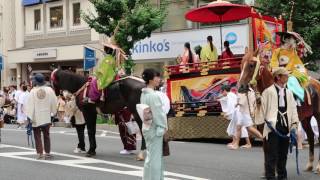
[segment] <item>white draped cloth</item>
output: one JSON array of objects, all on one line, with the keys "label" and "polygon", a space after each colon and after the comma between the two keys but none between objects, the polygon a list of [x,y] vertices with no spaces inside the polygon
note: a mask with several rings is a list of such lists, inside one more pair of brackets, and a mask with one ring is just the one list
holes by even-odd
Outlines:
[{"label": "white draped cloth", "polygon": [[27,117],[25,113],[24,112],[25,107],[26,103],[29,93],[30,92],[22,92],[22,90],[19,94],[17,93],[15,93],[19,95],[17,95],[16,99],[17,103],[17,122],[20,123],[24,123],[27,119]]}]

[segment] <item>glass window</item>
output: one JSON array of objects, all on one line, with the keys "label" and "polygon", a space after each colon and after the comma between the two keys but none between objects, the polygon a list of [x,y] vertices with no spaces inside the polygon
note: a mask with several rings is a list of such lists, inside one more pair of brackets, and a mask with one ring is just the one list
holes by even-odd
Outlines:
[{"label": "glass window", "polygon": [[63,27],[63,6],[57,6],[55,7],[51,7],[50,10],[50,28],[59,28]]},{"label": "glass window", "polygon": [[77,26],[81,24],[80,9],[80,2],[78,3],[74,3],[73,6],[73,26]]},{"label": "glass window", "polygon": [[169,2],[168,9],[168,15],[162,28],[163,31],[168,31],[185,29],[189,29],[193,28],[193,24],[191,21],[187,21],[185,18],[185,13],[189,10],[195,7],[194,0],[172,0]]},{"label": "glass window", "polygon": [[34,30],[37,31],[41,30],[41,11],[40,9],[36,9],[35,11],[34,9]]}]

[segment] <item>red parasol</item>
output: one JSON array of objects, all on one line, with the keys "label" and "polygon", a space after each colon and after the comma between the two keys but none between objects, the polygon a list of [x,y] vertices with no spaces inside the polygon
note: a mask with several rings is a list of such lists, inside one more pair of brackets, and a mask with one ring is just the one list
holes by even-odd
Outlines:
[{"label": "red parasol", "polygon": [[[220,23],[220,35],[222,36],[222,28],[221,23],[224,22],[236,21],[250,17],[251,13],[251,7],[247,5],[234,4],[226,1],[218,0],[213,2],[212,2],[205,6],[197,8],[191,10],[186,13],[185,18],[189,20],[194,22],[209,23]],[[222,37],[221,38],[221,50],[222,48]]]}]

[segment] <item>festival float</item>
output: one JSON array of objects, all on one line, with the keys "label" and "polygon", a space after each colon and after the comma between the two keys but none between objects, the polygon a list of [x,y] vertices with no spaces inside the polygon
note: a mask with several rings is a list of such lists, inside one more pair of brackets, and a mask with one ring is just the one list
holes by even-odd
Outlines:
[{"label": "festival float", "polygon": [[[231,91],[237,91],[237,82],[240,76],[241,69],[240,68],[242,58],[246,50],[255,50],[259,47],[264,55],[271,58],[272,50],[278,47],[280,40],[276,33],[284,31],[284,20],[280,18],[261,15],[255,11],[252,7],[245,5],[234,4],[224,1],[215,1],[205,6],[193,9],[186,13],[186,19],[194,22],[205,23],[218,23],[220,28],[220,37],[221,47],[224,40],[229,40],[231,51],[234,47],[232,42],[238,37],[232,37],[232,33],[224,32],[223,23],[230,22],[234,22],[245,19],[248,35],[246,40],[250,45],[239,54],[235,54],[235,57],[230,59],[220,59],[217,61],[205,62],[183,65],[166,66],[165,71],[167,86],[167,94],[171,102],[171,115],[168,121],[170,134],[171,138],[176,139],[220,138],[219,139],[228,138],[226,131],[229,121],[223,117],[221,106],[218,100],[221,96],[221,87],[224,85],[231,85]],[[229,34],[229,37],[223,37],[223,34]],[[218,34],[211,34],[217,37]]]}]

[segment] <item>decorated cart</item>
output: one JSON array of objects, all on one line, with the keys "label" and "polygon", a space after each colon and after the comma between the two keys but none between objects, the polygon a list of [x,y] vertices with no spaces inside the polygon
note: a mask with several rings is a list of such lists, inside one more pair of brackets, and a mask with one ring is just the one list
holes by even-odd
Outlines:
[{"label": "decorated cart", "polygon": [[[218,98],[221,97],[221,87],[224,85],[231,85],[231,91],[237,91],[237,82],[240,76],[240,67],[242,58],[245,52],[245,47],[242,52],[231,59],[219,59],[218,61],[204,62],[192,64],[167,66],[165,70],[167,78],[167,93],[171,101],[172,112],[169,121],[169,130],[172,138],[177,139],[214,138],[228,138],[226,132],[229,121],[224,118],[221,114],[222,110]],[[249,49],[263,48],[266,52],[265,55],[271,55],[271,50],[279,43],[279,39],[276,39],[275,33],[284,30],[284,21],[273,17],[265,16],[256,13],[250,6],[238,5],[223,1],[216,1],[206,6],[191,10],[186,15],[187,19],[195,22],[210,23],[216,22],[220,23],[220,47],[222,47],[222,42],[226,40],[229,41],[231,50],[236,48],[237,37],[230,32],[221,32],[224,30],[222,26],[223,22],[235,21],[243,19],[248,19],[246,24],[248,31],[248,35],[246,41],[248,41]],[[223,48],[217,48],[220,53]],[[216,38],[219,35],[213,34]]]}]

